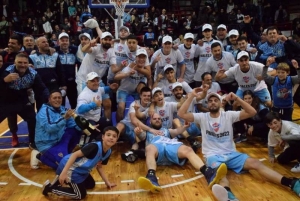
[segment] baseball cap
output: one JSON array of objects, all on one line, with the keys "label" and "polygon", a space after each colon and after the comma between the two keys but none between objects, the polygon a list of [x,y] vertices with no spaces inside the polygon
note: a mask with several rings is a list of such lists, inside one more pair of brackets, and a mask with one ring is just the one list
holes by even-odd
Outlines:
[{"label": "baseball cap", "polygon": [[141,48],[142,49],[138,49],[136,53],[136,56],[138,56],[142,54],[146,55],[147,57],[147,51],[145,49]]},{"label": "baseball cap", "polygon": [[59,35],[58,39],[62,39],[60,38],[65,37],[69,38],[69,35],[67,33],[63,32],[60,34]]},{"label": "baseball cap", "polygon": [[212,96],[216,97],[221,101],[222,101],[222,97],[217,93],[216,92],[212,92],[208,94],[207,94],[206,98],[207,102]]},{"label": "baseball cap", "polygon": [[97,77],[100,78],[98,74],[95,72],[92,72],[88,73],[86,77],[86,81],[88,81],[92,80]]},{"label": "baseball cap", "polygon": [[161,93],[162,91],[162,89],[158,87],[155,87],[152,91],[152,95],[156,94],[155,93],[160,91]]},{"label": "baseball cap", "polygon": [[202,31],[203,31],[207,29],[212,30],[212,26],[209,24],[204,24],[202,27]]},{"label": "baseball cap", "polygon": [[237,56],[237,60],[239,60],[241,57],[245,56],[249,57],[249,53],[245,51],[240,51],[242,52],[239,52]]},{"label": "baseball cap", "polygon": [[239,36],[239,32],[235,29],[233,29],[229,31],[228,36],[231,37],[229,36],[234,35]]},{"label": "baseball cap", "polygon": [[188,39],[189,38],[194,39],[194,35],[191,33],[187,33],[184,35],[184,39]]},{"label": "baseball cap", "polygon": [[90,41],[91,39],[90,34],[87,33],[83,33],[79,35],[79,40],[81,40],[81,37],[83,36],[87,37]]},{"label": "baseball cap", "polygon": [[110,32],[103,32],[101,36],[101,39],[105,39],[103,38],[108,37],[114,38],[113,37]]},{"label": "baseball cap", "polygon": [[217,27],[217,31],[219,29],[223,29],[227,30],[227,29],[226,25],[222,24],[221,24]]},{"label": "baseball cap", "polygon": [[164,69],[164,73],[167,69],[171,69],[170,68],[174,70],[174,69],[173,65],[169,64],[168,64],[166,65],[165,65]]},{"label": "baseball cap", "polygon": [[172,44],[173,41],[171,36],[164,36],[162,40],[162,42],[163,44],[167,42],[171,42]]},{"label": "baseball cap", "polygon": [[172,90],[176,88],[177,87],[182,87],[182,84],[178,82],[176,82],[172,84]]},{"label": "baseball cap", "polygon": [[125,26],[121,26],[119,29],[120,32],[123,28],[124,29],[129,33],[130,33],[129,28]]}]

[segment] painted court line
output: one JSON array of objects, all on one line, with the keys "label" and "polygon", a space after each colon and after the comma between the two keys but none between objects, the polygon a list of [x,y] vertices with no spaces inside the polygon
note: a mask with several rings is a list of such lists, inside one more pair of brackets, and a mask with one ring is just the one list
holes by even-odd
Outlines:
[{"label": "painted court line", "polygon": [[101,185],[106,183],[104,182],[96,182],[95,181],[96,185]]},{"label": "painted court line", "polygon": [[176,175],[171,175],[172,178],[176,178],[181,177],[184,175],[182,174],[178,174]]},{"label": "painted court line", "polygon": [[199,171],[194,173],[197,175],[201,174],[201,172]]},{"label": "painted court line", "polygon": [[19,183],[20,186],[30,186],[32,184],[28,183]]},{"label": "painted court line", "polygon": [[261,158],[261,159],[258,160],[260,161],[265,161],[266,159],[265,158]]},{"label": "painted court line", "polygon": [[134,182],[134,180],[121,180],[121,183],[130,183]]},{"label": "painted court line", "polygon": [[0,182],[0,185],[7,185],[9,183],[5,182]]}]

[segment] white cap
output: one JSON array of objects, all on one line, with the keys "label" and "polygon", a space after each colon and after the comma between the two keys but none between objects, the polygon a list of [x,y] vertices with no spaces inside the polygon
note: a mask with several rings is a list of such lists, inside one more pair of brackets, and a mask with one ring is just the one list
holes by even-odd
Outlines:
[{"label": "white cap", "polygon": [[166,65],[165,65],[164,69],[164,73],[167,69],[171,69],[170,68],[174,70],[174,69],[173,65],[169,64],[168,64]]},{"label": "white cap", "polygon": [[79,40],[81,40],[81,37],[83,36],[87,37],[90,41],[91,39],[90,34],[87,33],[83,33],[79,35]]},{"label": "white cap", "polygon": [[155,87],[152,91],[152,95],[153,95],[157,92],[161,91],[162,93],[162,89],[158,87]]},{"label": "white cap", "polygon": [[124,29],[129,33],[130,33],[129,28],[125,26],[121,26],[119,29],[120,32],[123,28]]},{"label": "white cap", "polygon": [[194,35],[191,33],[187,33],[184,35],[184,39],[188,39],[189,38],[194,39]]},{"label": "white cap", "polygon": [[103,32],[101,36],[101,39],[103,39],[107,37],[109,37],[113,38],[112,34],[109,32]]},{"label": "white cap", "polygon": [[222,28],[223,29],[227,30],[227,29],[226,25],[222,24],[220,24],[217,28],[217,30]]},{"label": "white cap", "polygon": [[233,29],[229,31],[228,36],[231,37],[229,36],[234,35],[239,36],[239,32],[235,29]]},{"label": "white cap", "polygon": [[209,24],[204,24],[202,27],[202,31],[203,31],[207,29],[212,30],[212,26]]},{"label": "white cap", "polygon": [[92,80],[97,77],[100,78],[98,74],[95,72],[92,72],[88,73],[86,77],[86,81],[88,81]]},{"label": "white cap", "polygon": [[249,53],[245,51],[240,51],[242,52],[239,52],[237,56],[237,60],[239,60],[241,57],[246,56],[249,58]]},{"label": "white cap", "polygon": [[181,83],[177,82],[176,82],[172,84],[172,90],[173,90],[177,87],[183,87]]},{"label": "white cap", "polygon": [[213,96],[217,97],[220,101],[222,101],[222,97],[217,93],[216,92],[212,92],[208,94],[207,93],[206,99],[207,101]]},{"label": "white cap", "polygon": [[62,39],[60,38],[65,37],[69,38],[69,35],[67,33],[63,32],[60,34],[59,35],[58,39]]},{"label": "white cap", "polygon": [[147,51],[145,49],[141,48],[137,50],[136,55],[137,56],[144,54],[143,55],[147,56]]},{"label": "white cap", "polygon": [[164,36],[162,40],[162,42],[163,44],[167,42],[171,42],[172,44],[173,41],[171,36]]}]

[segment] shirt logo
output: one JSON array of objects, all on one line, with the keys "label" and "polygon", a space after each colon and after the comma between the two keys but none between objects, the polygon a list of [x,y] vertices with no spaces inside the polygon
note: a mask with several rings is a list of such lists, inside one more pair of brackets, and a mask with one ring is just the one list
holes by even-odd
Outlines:
[{"label": "shirt logo", "polygon": [[244,82],[248,83],[250,79],[250,78],[246,76],[244,77],[243,78]]},{"label": "shirt logo", "polygon": [[185,55],[188,60],[190,57],[190,52],[186,52]]},{"label": "shirt logo", "polygon": [[171,57],[170,59],[169,57],[165,59],[166,63],[168,63],[168,65],[171,61]]},{"label": "shirt logo", "polygon": [[120,53],[123,49],[123,47],[122,46],[118,46],[117,49]]},{"label": "shirt logo", "polygon": [[165,114],[165,110],[160,110],[159,113],[160,116],[164,116]]},{"label": "shirt logo", "polygon": [[215,132],[219,132],[218,131],[220,127],[220,123],[219,125],[216,121],[213,125],[212,123],[212,126]]},{"label": "shirt logo", "polygon": [[208,45],[205,49],[206,53],[210,53],[211,51],[211,49]]},{"label": "shirt logo", "polygon": [[223,69],[224,67],[223,63],[218,63],[217,65],[219,69]]},{"label": "shirt logo", "polygon": [[103,53],[103,58],[106,59],[107,57],[107,53]]},{"label": "shirt logo", "polygon": [[291,91],[286,88],[283,88],[278,90],[276,96],[277,94],[278,99],[279,98],[287,99],[289,95],[291,92]]}]

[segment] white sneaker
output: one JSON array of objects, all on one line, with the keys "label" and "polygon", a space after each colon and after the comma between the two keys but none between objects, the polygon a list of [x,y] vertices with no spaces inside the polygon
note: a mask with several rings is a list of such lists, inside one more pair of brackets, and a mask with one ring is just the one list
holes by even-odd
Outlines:
[{"label": "white sneaker", "polygon": [[298,162],[291,170],[291,172],[298,173],[300,172],[300,163]]},{"label": "white sneaker", "polygon": [[240,201],[229,191],[228,191],[222,186],[218,184],[214,184],[212,187],[212,192],[215,197],[218,201]]},{"label": "white sneaker", "polygon": [[32,150],[31,152],[31,156],[30,165],[32,169],[38,169],[39,167],[39,165],[38,165],[40,161],[36,158],[37,154],[38,154],[40,153],[36,150]]}]

